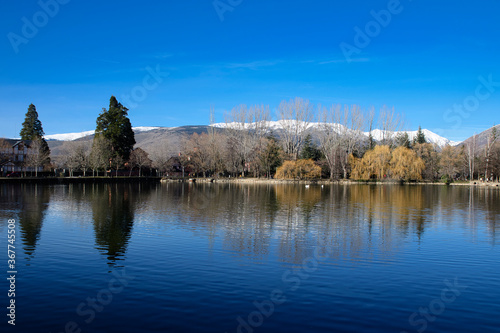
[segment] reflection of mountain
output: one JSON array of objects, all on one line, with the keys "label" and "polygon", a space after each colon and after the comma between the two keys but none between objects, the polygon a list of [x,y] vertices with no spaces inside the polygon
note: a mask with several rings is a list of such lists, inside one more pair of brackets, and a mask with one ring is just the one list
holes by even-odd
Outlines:
[{"label": "reflection of mountain", "polygon": [[22,184],[18,185],[14,185],[9,187],[7,200],[14,205],[14,209],[19,211],[18,216],[18,223],[20,231],[20,235],[18,234],[22,241],[24,252],[29,257],[33,256],[39,239],[46,209],[50,200],[50,188],[45,186],[26,184]]},{"label": "reflection of mountain", "polygon": [[92,200],[92,206],[94,226],[97,248],[105,254],[110,264],[114,264],[114,262],[124,255],[128,241],[130,237],[134,220],[134,209],[131,197],[135,186],[127,184],[106,184],[93,193]]}]

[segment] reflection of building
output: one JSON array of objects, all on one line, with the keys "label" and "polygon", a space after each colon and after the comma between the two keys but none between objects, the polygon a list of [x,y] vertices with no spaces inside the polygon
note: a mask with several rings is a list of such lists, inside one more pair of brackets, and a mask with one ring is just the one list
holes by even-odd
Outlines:
[{"label": "reflection of building", "polygon": [[[2,139],[3,143],[0,147],[0,161],[1,175],[4,176],[12,172],[19,172],[24,171],[31,172],[36,170],[32,167],[27,167],[25,163],[27,155],[30,153],[31,140]],[[44,167],[38,167],[38,171],[42,171]]]}]

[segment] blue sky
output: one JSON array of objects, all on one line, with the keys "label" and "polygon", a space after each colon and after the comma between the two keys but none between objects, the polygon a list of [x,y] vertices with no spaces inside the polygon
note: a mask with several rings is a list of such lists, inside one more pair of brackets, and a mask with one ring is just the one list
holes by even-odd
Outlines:
[{"label": "blue sky", "polygon": [[[364,108],[390,106],[405,116],[408,130],[415,130],[420,125],[452,140],[461,140],[499,123],[500,97],[500,0],[464,1],[391,0],[387,1],[281,1],[241,0],[129,1],[28,0],[24,1],[3,1],[0,6],[0,116],[0,137],[18,137],[29,103],[35,104],[46,135],[95,129],[95,119],[113,94],[128,108],[132,126],[172,126],[208,124],[210,105],[216,108],[216,121],[224,121],[224,112],[239,104],[267,104],[273,109],[283,100],[299,96],[321,104],[358,104]],[[340,45],[356,48],[347,58]],[[367,34],[363,40],[357,31]]]}]

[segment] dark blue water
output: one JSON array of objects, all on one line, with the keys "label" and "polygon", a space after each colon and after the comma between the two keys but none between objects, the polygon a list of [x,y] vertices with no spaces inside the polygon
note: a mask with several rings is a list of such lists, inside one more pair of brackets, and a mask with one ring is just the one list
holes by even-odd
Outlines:
[{"label": "dark blue water", "polygon": [[120,184],[41,186],[0,186],[0,241],[2,274],[7,277],[8,219],[16,220],[16,326],[7,325],[8,285],[5,277],[1,279],[2,331],[33,332],[411,332],[500,332],[500,224],[500,191],[459,186],[317,186],[289,185],[177,184]]}]

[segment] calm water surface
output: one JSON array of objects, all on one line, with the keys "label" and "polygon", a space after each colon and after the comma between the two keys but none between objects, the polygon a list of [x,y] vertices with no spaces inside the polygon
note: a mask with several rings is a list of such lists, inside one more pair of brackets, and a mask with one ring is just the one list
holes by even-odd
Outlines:
[{"label": "calm water surface", "polygon": [[211,332],[498,332],[500,328],[500,190],[463,187],[427,186],[337,186],[205,184],[113,184],[42,186],[30,185],[0,185],[0,244],[3,275],[7,275],[7,220],[16,219],[17,237],[16,328],[7,324],[6,310],[8,285],[5,278],[1,278],[2,331],[33,332]]}]

